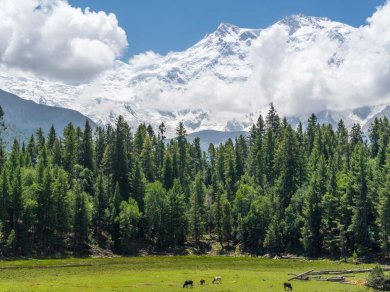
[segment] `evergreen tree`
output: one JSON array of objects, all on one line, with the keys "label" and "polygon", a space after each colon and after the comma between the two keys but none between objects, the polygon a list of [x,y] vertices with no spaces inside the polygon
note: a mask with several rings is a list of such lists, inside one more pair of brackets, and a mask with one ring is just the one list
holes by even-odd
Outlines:
[{"label": "evergreen tree", "polygon": [[326,190],[326,186],[325,175],[326,171],[325,166],[325,162],[323,156],[318,156],[318,150],[314,149],[311,158],[312,168],[316,164],[318,164],[313,173],[308,187],[307,196],[303,212],[304,222],[304,226],[302,232],[302,239],[306,254],[310,256],[318,256],[322,251],[323,234],[321,233],[322,213],[321,202]]},{"label": "evergreen tree", "polygon": [[381,241],[381,247],[386,256],[389,254],[390,250],[390,145],[387,149],[386,167],[384,173],[385,178],[383,186],[381,189],[380,195],[381,197],[379,209],[379,222]]},{"label": "evergreen tree", "polygon": [[127,146],[129,137],[129,128],[122,116],[119,116],[116,123],[116,126],[112,147],[111,157],[107,158],[111,160],[110,163],[112,168],[111,170],[113,182],[118,183],[120,195],[122,200],[128,200],[130,195],[129,175],[130,173],[131,165],[129,162],[129,154]]},{"label": "evergreen tree", "polygon": [[276,153],[276,166],[279,170],[279,176],[277,180],[277,185],[279,198],[282,210],[285,210],[288,206],[290,204],[291,198],[297,190],[299,186],[299,172],[298,174],[299,167],[298,163],[299,161],[298,144],[296,136],[293,130],[289,125],[283,131],[280,143]]},{"label": "evergreen tree", "polygon": [[168,235],[169,225],[168,227],[169,217],[165,215],[169,213],[169,201],[166,192],[162,186],[161,182],[155,182],[148,185],[146,189],[145,202],[145,216],[147,220],[148,226],[148,237],[156,242],[156,246],[161,249],[166,248],[169,244]]},{"label": "evergreen tree", "polygon": [[183,184],[185,176],[186,171],[187,159],[187,143],[186,136],[187,134],[183,122],[180,122],[176,130],[176,133],[177,137],[176,137],[178,145],[178,175],[181,183]]},{"label": "evergreen tree", "polygon": [[166,190],[168,190],[172,188],[173,187],[174,179],[174,175],[173,162],[170,153],[167,153],[165,156],[163,167],[163,185]]},{"label": "evergreen tree", "polygon": [[38,186],[37,203],[37,237],[41,247],[41,251],[45,253],[47,252],[51,252],[50,250],[54,245],[55,240],[54,238],[57,225],[57,217],[55,199],[53,192],[52,183],[52,176],[50,168],[45,168],[43,175],[42,183]]},{"label": "evergreen tree", "polygon": [[82,190],[81,184],[77,182],[74,189],[75,204],[74,211],[75,209],[74,216],[74,249],[77,253],[85,251],[88,245],[89,241],[89,229],[91,221],[91,207],[88,195],[84,192]]},{"label": "evergreen tree", "polygon": [[94,205],[92,221],[93,222],[94,230],[95,237],[98,242],[99,246],[105,247],[107,240],[109,228],[109,221],[110,217],[109,210],[109,184],[107,178],[100,172],[98,176],[97,181],[96,190],[94,200]]},{"label": "evergreen tree", "polygon": [[63,141],[64,149],[63,147],[64,155],[63,153],[64,166],[65,170],[69,173],[72,174],[73,170],[74,167],[77,161],[76,162],[77,152],[76,147],[77,145],[76,132],[72,123],[70,123],[65,127],[63,135]]},{"label": "evergreen tree", "polygon": [[144,210],[144,200],[146,184],[146,179],[143,173],[142,169],[138,160],[135,160],[134,165],[134,170],[130,178],[131,179],[130,186],[131,184],[132,195],[135,200],[136,200],[140,210],[142,213]]},{"label": "evergreen tree", "polygon": [[186,236],[187,225],[188,225],[186,216],[185,199],[184,193],[181,187],[179,180],[175,179],[172,189],[168,192],[168,196],[170,212],[169,213],[170,217],[169,224],[169,233],[172,238],[172,242],[173,246],[184,245]]},{"label": "evergreen tree", "polygon": [[47,140],[47,149],[50,151],[52,151],[55,141],[56,143],[57,137],[56,132],[54,126],[52,125],[49,131],[48,137]]},{"label": "evergreen tree", "polygon": [[66,249],[66,242],[67,236],[71,230],[72,224],[72,218],[73,214],[72,201],[71,193],[68,186],[68,178],[67,173],[62,169],[58,169],[56,175],[56,177],[52,183],[52,189],[53,203],[54,205],[52,217],[54,221],[55,235],[56,244],[55,249],[60,248],[58,249],[62,250]]},{"label": "evergreen tree", "polygon": [[80,148],[81,153],[80,158],[81,156],[80,164],[85,168],[92,170],[94,169],[94,163],[93,144],[92,129],[90,125],[88,120],[86,120],[85,126],[82,138],[81,145],[81,150]]},{"label": "evergreen tree", "polygon": [[154,155],[153,151],[153,147],[151,139],[147,136],[144,141],[143,147],[140,155],[143,171],[147,180],[152,183],[155,179],[155,174],[156,172]]},{"label": "evergreen tree", "polygon": [[202,176],[199,173],[195,178],[195,183],[194,181],[191,199],[190,204],[191,202],[190,219],[190,225],[193,237],[193,238],[198,244],[200,240],[205,229],[205,210],[204,201],[206,192],[206,188],[204,184]]},{"label": "evergreen tree", "polygon": [[367,167],[366,154],[362,144],[361,143],[356,145],[351,158],[351,169],[349,185],[349,191],[354,204],[351,228],[354,237],[355,249],[358,255],[363,255],[370,251],[371,247],[371,242],[369,218],[369,213],[370,203],[368,199],[369,193],[367,178]]},{"label": "evergreen tree", "polygon": [[115,219],[119,222],[120,244],[120,248],[123,253],[128,253],[132,252],[131,241],[137,234],[137,228],[138,222],[141,216],[137,203],[134,199],[130,199],[128,202],[124,201],[121,202],[119,216]]}]

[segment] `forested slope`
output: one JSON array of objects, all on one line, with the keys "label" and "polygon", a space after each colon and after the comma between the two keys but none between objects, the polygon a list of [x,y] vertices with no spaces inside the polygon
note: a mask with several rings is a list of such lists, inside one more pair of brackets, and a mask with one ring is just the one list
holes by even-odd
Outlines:
[{"label": "forested slope", "polygon": [[285,252],[315,256],[343,257],[353,255],[364,256],[376,251],[387,255],[390,249],[390,126],[387,118],[375,120],[371,128],[368,142],[363,141],[360,125],[355,125],[349,132],[341,120],[335,130],[329,125],[318,125],[315,115],[311,117],[305,130],[299,125],[296,131],[285,120],[281,120],[272,104],[266,119],[260,116],[248,137],[241,136],[222,145],[210,145],[206,153],[201,150],[199,138],[188,143],[183,123],[178,124],[176,138],[165,144],[165,128],[163,123],[157,130],[142,123],[134,133],[121,116],[114,125],[93,130],[87,120],[84,129],[69,124],[60,137],[53,127],[46,135],[39,129],[24,145],[15,140],[10,151],[0,150],[0,251],[2,256],[35,255],[52,255],[58,253],[80,253],[95,245],[121,253],[134,253],[134,243],[140,241],[148,242],[157,250],[166,250],[171,247],[179,247],[188,243],[199,244],[206,234],[211,234],[225,247],[240,244],[246,252],[279,254]]}]

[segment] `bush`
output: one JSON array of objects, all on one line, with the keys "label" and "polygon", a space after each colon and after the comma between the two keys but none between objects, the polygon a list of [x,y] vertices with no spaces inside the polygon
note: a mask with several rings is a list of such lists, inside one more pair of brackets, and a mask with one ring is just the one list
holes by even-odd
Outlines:
[{"label": "bush", "polygon": [[382,291],[390,291],[390,277],[389,275],[385,275],[381,267],[377,266],[370,272],[370,273],[367,279],[366,286]]}]

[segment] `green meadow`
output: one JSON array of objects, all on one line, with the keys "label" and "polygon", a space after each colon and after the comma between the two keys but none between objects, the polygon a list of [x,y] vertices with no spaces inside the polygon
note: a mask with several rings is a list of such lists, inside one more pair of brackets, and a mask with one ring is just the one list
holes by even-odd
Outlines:
[{"label": "green meadow", "polygon": [[[78,259],[74,258],[53,260],[36,260],[4,261],[0,262],[0,291],[160,291],[183,291],[182,286],[185,280],[194,280],[194,291],[284,291],[283,284],[290,277],[288,273],[299,273],[314,269],[319,270],[332,270],[351,269],[371,267],[370,265],[357,265],[329,261],[281,260],[247,257],[199,256],[151,256],[145,257],[92,258]],[[369,291],[367,288],[360,286],[311,280],[307,281],[300,281],[292,280],[293,291],[333,291]],[[222,276],[222,284],[211,284],[213,277],[218,275]],[[364,280],[367,274],[357,274],[351,279]],[[203,286],[199,285],[199,279],[205,279],[207,283]]]}]

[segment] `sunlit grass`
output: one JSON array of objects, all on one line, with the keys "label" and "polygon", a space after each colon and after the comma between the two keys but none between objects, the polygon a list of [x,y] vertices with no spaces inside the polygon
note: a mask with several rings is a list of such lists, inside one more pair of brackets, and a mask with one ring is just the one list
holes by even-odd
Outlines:
[{"label": "sunlit grass", "polygon": [[[278,260],[248,257],[202,257],[196,256],[174,257],[128,257],[84,259],[34,260],[10,261],[0,262],[0,291],[182,291],[183,282],[188,279],[192,279],[195,284],[194,289],[201,291],[283,291],[283,283],[290,277],[287,273],[299,273],[313,269],[318,270],[337,269],[356,269],[356,265],[327,261]],[[291,281],[294,291],[333,291],[367,291],[366,288],[343,284],[313,281]],[[217,275],[222,275],[222,285],[211,285],[211,279]],[[199,279],[206,279],[206,286],[199,286]],[[357,274],[357,279],[363,279],[367,274]],[[368,267],[364,265],[357,268]]]}]

